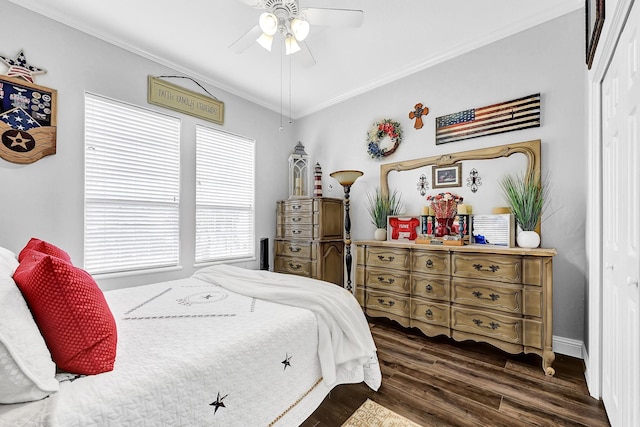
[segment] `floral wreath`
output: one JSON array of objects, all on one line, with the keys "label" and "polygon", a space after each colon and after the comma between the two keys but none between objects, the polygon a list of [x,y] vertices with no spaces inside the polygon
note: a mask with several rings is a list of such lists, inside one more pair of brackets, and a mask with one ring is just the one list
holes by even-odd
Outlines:
[{"label": "floral wreath", "polygon": [[367,134],[367,140],[368,146],[367,150],[371,158],[378,159],[391,154],[396,150],[401,141],[402,132],[399,123],[390,119],[385,119],[379,122],[375,122]]}]

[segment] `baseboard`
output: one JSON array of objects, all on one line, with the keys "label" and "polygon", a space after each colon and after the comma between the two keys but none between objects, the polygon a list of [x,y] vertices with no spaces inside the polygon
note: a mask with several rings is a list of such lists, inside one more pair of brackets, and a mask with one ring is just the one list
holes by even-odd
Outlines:
[{"label": "baseboard", "polygon": [[583,341],[562,337],[557,336],[553,336],[552,340],[552,344],[553,350],[556,353],[578,358],[583,360],[583,351],[584,345]]}]

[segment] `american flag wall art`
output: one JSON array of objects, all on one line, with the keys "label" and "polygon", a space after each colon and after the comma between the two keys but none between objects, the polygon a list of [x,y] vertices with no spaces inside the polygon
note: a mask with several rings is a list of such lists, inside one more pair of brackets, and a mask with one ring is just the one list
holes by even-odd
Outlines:
[{"label": "american flag wall art", "polygon": [[436,145],[472,138],[540,126],[540,93],[538,93],[509,101],[480,108],[466,110],[436,118]]}]

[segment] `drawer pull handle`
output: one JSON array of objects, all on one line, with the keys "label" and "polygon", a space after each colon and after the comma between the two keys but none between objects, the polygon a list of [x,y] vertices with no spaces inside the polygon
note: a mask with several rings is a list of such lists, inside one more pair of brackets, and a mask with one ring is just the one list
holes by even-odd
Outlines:
[{"label": "drawer pull handle", "polygon": [[396,281],[394,280],[396,279],[390,278],[385,281],[385,278],[381,276],[380,276],[377,278],[380,283],[392,284]]},{"label": "drawer pull handle", "polygon": [[427,318],[431,318],[433,317],[433,313],[432,310],[428,309],[425,311],[425,315]]},{"label": "drawer pull handle", "polygon": [[301,217],[294,217],[290,220],[292,220],[292,222],[299,222],[301,221]]},{"label": "drawer pull handle", "polygon": [[300,252],[301,250],[301,248],[296,246],[289,246],[289,251],[292,252]]},{"label": "drawer pull handle", "polygon": [[499,323],[493,322],[491,322],[488,326],[484,326],[483,323],[483,321],[479,319],[473,319],[473,323],[480,327],[493,330],[497,329],[500,327]]},{"label": "drawer pull handle", "polygon": [[434,265],[433,261],[430,259],[429,259],[425,262],[425,266],[428,268],[432,268]]},{"label": "drawer pull handle", "polygon": [[300,205],[293,205],[291,206],[292,210],[297,210],[301,209],[302,206]]},{"label": "drawer pull handle", "polygon": [[432,285],[431,284],[427,284],[425,287],[425,291],[428,293],[431,293],[433,289]]},{"label": "drawer pull handle", "polygon": [[483,297],[482,294],[483,296],[482,292],[478,291],[475,291],[471,293],[478,299],[482,299],[494,301],[498,300],[501,297],[499,296],[501,295],[492,293],[487,297]]},{"label": "drawer pull handle", "polygon": [[387,306],[392,307],[395,303],[395,302],[391,300],[387,302],[385,302],[385,300],[381,298],[378,298],[378,302],[382,305],[389,305]]},{"label": "drawer pull handle", "polygon": [[494,265],[490,265],[488,268],[484,269],[482,264],[474,264],[473,267],[478,271],[490,272],[494,273],[500,269],[500,266]]},{"label": "drawer pull handle", "polygon": [[290,262],[288,263],[290,264],[288,264],[290,268],[296,270],[301,268],[303,266],[300,264],[294,264]]},{"label": "drawer pull handle", "polygon": [[296,234],[301,234],[302,232],[302,230],[295,229],[291,231],[293,232],[291,233]]},{"label": "drawer pull handle", "polygon": [[378,255],[378,259],[381,261],[385,261],[392,262],[395,258],[394,256],[390,256],[385,260],[385,257],[382,255]]}]

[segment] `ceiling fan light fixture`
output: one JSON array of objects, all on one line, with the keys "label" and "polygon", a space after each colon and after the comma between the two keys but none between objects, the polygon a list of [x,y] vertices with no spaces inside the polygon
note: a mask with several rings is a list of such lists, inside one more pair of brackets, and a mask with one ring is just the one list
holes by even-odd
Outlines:
[{"label": "ceiling fan light fixture", "polygon": [[274,36],[263,33],[256,41],[264,48],[270,52],[271,52],[272,45],[273,41],[273,37]]},{"label": "ceiling fan light fixture", "polygon": [[291,29],[295,37],[299,41],[305,40],[309,33],[310,27],[309,23],[306,21],[298,18],[294,18],[291,22]]},{"label": "ceiling fan light fixture", "polygon": [[272,13],[265,12],[260,15],[259,21],[259,25],[263,33],[269,36],[273,36],[277,32],[278,28],[278,18]]},{"label": "ceiling fan light fixture", "polygon": [[290,36],[285,39],[285,51],[286,55],[289,55],[297,52],[301,50],[301,49],[297,42],[296,43],[296,39],[294,36]]}]

